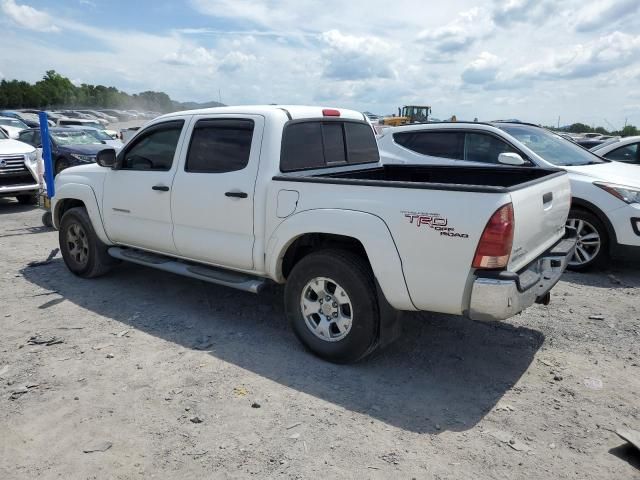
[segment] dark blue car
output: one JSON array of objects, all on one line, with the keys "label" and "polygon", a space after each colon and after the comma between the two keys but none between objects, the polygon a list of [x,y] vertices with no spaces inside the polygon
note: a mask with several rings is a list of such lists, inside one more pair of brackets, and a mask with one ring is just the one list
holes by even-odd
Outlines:
[{"label": "dark blue car", "polygon": [[[56,175],[67,167],[91,163],[95,163],[96,159],[96,155],[99,151],[109,147],[90,132],[83,130],[64,128],[49,128],[50,137],[54,170]],[[42,149],[42,143],[40,131],[37,127],[21,131],[18,140],[31,145],[38,149]]]}]

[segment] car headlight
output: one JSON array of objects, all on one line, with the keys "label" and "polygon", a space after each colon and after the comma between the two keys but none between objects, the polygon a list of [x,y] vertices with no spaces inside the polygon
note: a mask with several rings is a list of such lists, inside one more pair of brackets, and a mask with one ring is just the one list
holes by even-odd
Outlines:
[{"label": "car headlight", "polygon": [[31,163],[34,163],[37,159],[37,153],[35,150],[25,155],[27,160]]},{"label": "car headlight", "polygon": [[594,186],[595,185],[604,190],[628,204],[640,203],[640,189],[626,186],[599,182],[594,182]]},{"label": "car headlight", "polygon": [[95,162],[96,158],[94,155],[75,154],[71,154],[72,157],[82,162],[86,163],[90,163]]}]

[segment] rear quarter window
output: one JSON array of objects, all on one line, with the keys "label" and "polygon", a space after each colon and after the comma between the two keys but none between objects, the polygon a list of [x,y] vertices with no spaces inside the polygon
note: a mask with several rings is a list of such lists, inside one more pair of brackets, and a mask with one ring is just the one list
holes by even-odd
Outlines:
[{"label": "rear quarter window", "polygon": [[394,133],[394,141],[398,144],[408,149],[420,154],[436,157],[462,160],[464,156],[464,145],[465,133],[456,131],[409,131],[409,132]]},{"label": "rear quarter window", "polygon": [[369,125],[361,122],[338,120],[310,120],[308,121],[293,121],[286,125],[283,134],[280,165],[280,170],[285,172],[320,168],[345,164],[377,163],[380,159],[373,131]]}]

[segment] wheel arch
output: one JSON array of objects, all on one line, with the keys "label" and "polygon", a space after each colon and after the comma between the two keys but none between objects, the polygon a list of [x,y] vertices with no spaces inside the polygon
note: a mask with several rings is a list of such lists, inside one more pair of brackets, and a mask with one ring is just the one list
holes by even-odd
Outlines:
[{"label": "wheel arch", "polygon": [[369,263],[385,297],[392,306],[400,310],[417,310],[411,301],[402,269],[402,262],[388,227],[382,219],[372,214],[357,211],[334,209],[306,210],[291,216],[281,223],[272,234],[267,245],[267,252],[265,261],[267,273],[277,282],[284,283],[288,274],[298,261],[311,252],[326,248],[342,248],[363,255]]},{"label": "wheel arch", "polygon": [[79,184],[65,184],[57,189],[56,194],[52,201],[51,212],[52,210],[52,221],[55,228],[59,230],[61,217],[65,212],[71,208],[78,207],[84,207],[87,211],[93,227],[96,234],[103,243],[108,244],[113,244],[106,235],[97,199],[93,190],[90,186]]},{"label": "wheel arch", "polygon": [[596,216],[603,224],[606,228],[609,242],[609,251],[611,251],[617,243],[617,236],[614,227],[604,212],[594,204],[581,198],[573,197],[571,208],[584,210]]}]

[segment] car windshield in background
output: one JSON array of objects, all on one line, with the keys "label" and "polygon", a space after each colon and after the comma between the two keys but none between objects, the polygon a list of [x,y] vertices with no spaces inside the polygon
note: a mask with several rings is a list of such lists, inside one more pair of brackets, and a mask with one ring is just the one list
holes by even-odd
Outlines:
[{"label": "car windshield in background", "polygon": [[103,131],[101,130],[85,130],[86,133],[93,136],[97,139],[103,141],[109,141],[114,139],[111,137]]},{"label": "car windshield in background", "polygon": [[50,133],[56,143],[60,145],[78,145],[99,144],[103,143],[93,135],[85,131],[72,131],[64,132],[56,131]]},{"label": "car windshield in background", "polygon": [[604,163],[606,162],[587,150],[559,136],[544,129],[525,125],[496,125],[500,128],[515,138],[545,160],[557,166],[576,166]]},{"label": "car windshield in background", "polygon": [[23,129],[27,129],[28,127],[25,123],[19,120],[15,119],[5,118],[1,118],[0,121],[0,125],[2,125],[14,127]]}]

